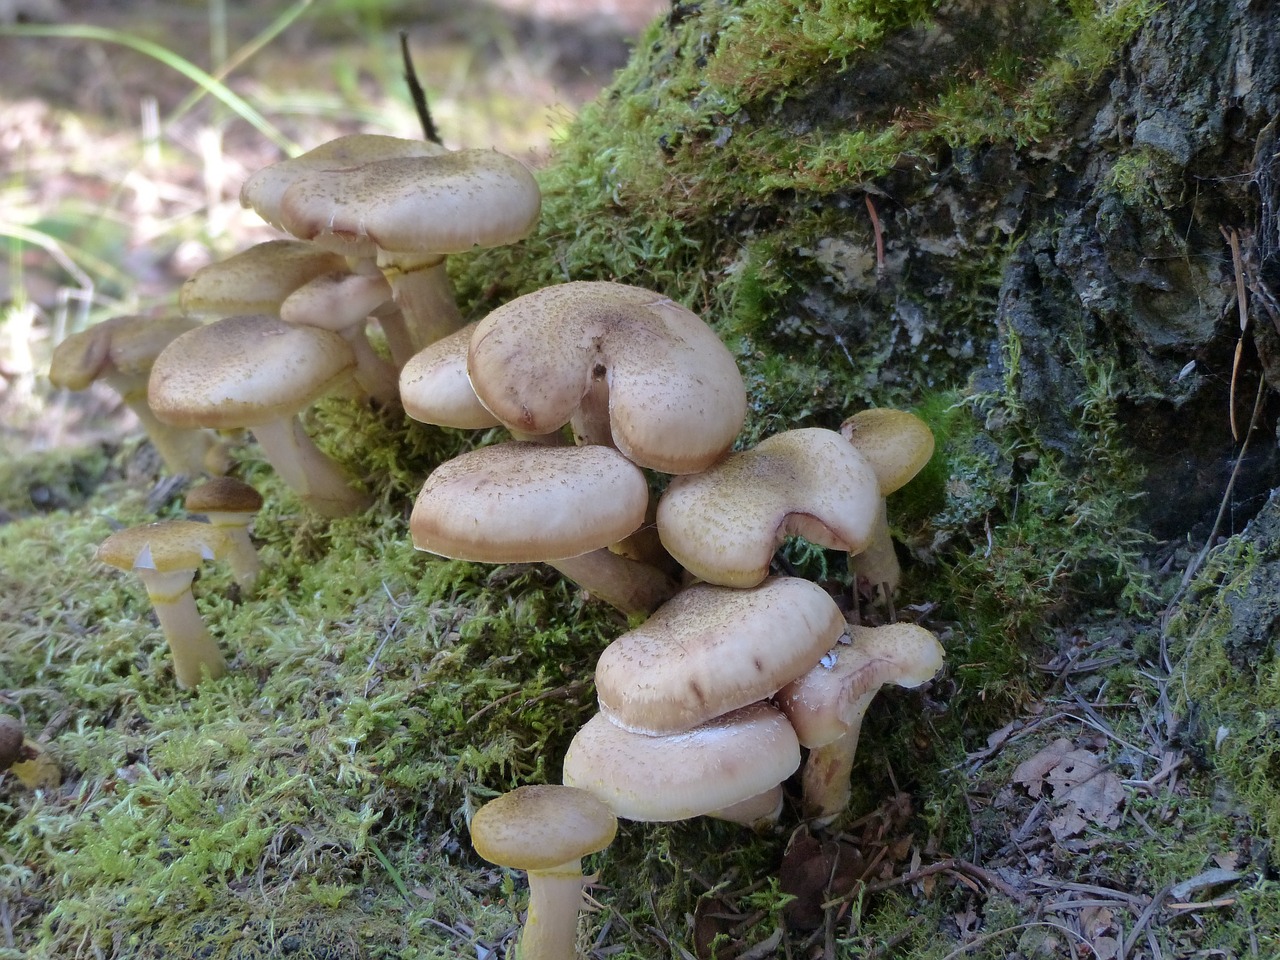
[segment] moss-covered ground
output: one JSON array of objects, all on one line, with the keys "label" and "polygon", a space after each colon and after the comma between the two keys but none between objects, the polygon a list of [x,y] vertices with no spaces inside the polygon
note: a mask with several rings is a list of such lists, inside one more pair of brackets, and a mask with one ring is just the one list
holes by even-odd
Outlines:
[{"label": "moss-covered ground", "polygon": [[[1021,238],[1003,228],[915,223],[875,189],[941,159],[1022,147],[1052,133],[1062,104],[1089,87],[1153,6],[1144,2],[1041,4],[1028,19],[998,24],[978,54],[999,69],[980,71],[960,52],[947,78],[917,77],[896,112],[851,123],[814,92],[842,78],[874,83],[873,63],[932,36],[935,3],[764,3],[677,4],[639,43],[632,64],[570,130],[542,179],[546,199],[541,230],[519,249],[477,255],[453,265],[462,303],[475,316],[513,295],[559,280],[612,278],[651,287],[687,303],[714,324],[740,361],[751,399],[744,444],[789,426],[830,425],[872,403],[913,408],[934,428],[939,449],[928,469],[889,503],[907,572],[898,605],[944,638],[949,667],[927,691],[886,694],[868,717],[850,812],[811,849],[790,806],[777,830],[755,835],[719,821],[623,826],[613,847],[587,864],[600,872],[580,946],[608,957],[1268,957],[1280,954],[1280,904],[1265,837],[1275,835],[1275,659],[1254,663],[1242,698],[1264,690],[1249,728],[1222,736],[1217,755],[1243,787],[1221,778],[1186,723],[1202,701],[1233,696],[1217,615],[1250,556],[1223,552],[1161,630],[1185,555],[1160,553],[1134,520],[1142,477],[1122,443],[1110,361],[1075,350],[1067,415],[1082,443],[1070,456],[1043,439],[1018,400],[1019,340],[993,324],[1002,268]],[[327,399],[308,425],[377,498],[364,516],[327,522],[308,516],[246,444],[237,470],[268,497],[254,528],[266,574],[250,596],[210,566],[194,586],[201,610],[232,664],[228,677],[180,692],[140,584],[93,561],[94,547],[117,527],[181,515],[182,486],[160,477],[145,442],[5,459],[0,471],[0,709],[18,716],[61,768],[61,783],[36,791],[0,780],[0,958],[396,958],[486,956],[511,945],[527,892],[520,875],[484,864],[470,850],[465,821],[478,803],[519,783],[556,781],[566,742],[593,710],[592,662],[626,622],[543,569],[449,562],[411,549],[406,518],[416,488],[436,464],[492,437],[437,430],[349,400]],[[1117,793],[1072,797],[1044,756],[1060,736],[1114,776]],[[905,263],[876,255],[877,203],[886,223],[931,230],[931,252]],[[784,558],[793,569],[838,584],[841,559],[792,543]],[[972,386],[993,352],[1007,381],[998,388]]]}]

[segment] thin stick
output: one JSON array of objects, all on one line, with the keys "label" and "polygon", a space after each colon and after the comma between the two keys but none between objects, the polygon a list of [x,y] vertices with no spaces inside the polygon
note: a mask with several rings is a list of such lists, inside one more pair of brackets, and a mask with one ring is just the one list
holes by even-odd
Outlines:
[{"label": "thin stick", "polygon": [[431,116],[425,92],[418,78],[409,48],[407,31],[402,30],[399,35],[406,82],[424,133],[424,140],[443,146],[442,140]]}]

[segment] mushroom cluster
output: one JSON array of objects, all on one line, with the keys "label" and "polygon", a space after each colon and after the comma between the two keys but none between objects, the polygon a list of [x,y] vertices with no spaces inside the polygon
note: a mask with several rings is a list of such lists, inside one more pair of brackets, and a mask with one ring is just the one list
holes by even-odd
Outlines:
[{"label": "mushroom cluster", "polygon": [[[407,415],[424,422],[464,429],[506,428],[515,439],[475,449],[437,467],[425,480],[411,514],[413,546],[446,557],[491,563],[544,562],[629,617],[634,626],[607,646],[594,669],[599,712],[577,732],[564,757],[562,779],[625,820],[664,821],[707,815],[757,827],[775,821],[785,805],[783,786],[809,750],[800,803],[806,816],[823,823],[839,815],[847,804],[852,757],[863,711],[882,685],[917,686],[934,676],[943,661],[938,638],[916,625],[853,626],[828,590],[802,578],[769,575],[775,554],[785,537],[798,536],[849,555],[855,584],[887,601],[899,583],[899,569],[890,538],[884,497],[908,481],[932,455],[932,436],[921,420],[900,411],[864,410],[837,431],[813,428],[785,431],[746,450],[732,451],[746,414],[746,391],[733,357],[702,318],[659,293],[615,282],[568,282],[521,296],[418,352],[401,370],[400,393]],[[483,856],[488,821],[477,813],[472,837]]]}]

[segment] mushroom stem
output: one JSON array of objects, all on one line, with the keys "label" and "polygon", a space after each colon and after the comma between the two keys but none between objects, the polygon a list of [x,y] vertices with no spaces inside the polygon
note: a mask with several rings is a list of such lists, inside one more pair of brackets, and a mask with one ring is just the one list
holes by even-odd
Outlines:
[{"label": "mushroom stem", "polygon": [[866,547],[857,554],[850,554],[848,558],[849,569],[856,583],[858,576],[866,579],[873,588],[877,603],[883,603],[888,599],[885,593],[885,584],[890,596],[896,591],[901,575],[901,569],[895,552],[889,527],[886,500],[881,497],[873,528]]},{"label": "mushroom stem", "polygon": [[177,683],[183,689],[193,688],[204,678],[215,679],[226,674],[227,664],[216,642],[209,633],[197,608],[190,587],[195,574],[191,569],[163,573],[135,567],[143,582],[171,651]]},{"label": "mushroom stem", "polygon": [[647,615],[676,594],[678,585],[670,576],[651,565],[616,554],[605,547],[576,557],[549,561],[549,565],[577,584],[594,597],[611,605],[628,615]]},{"label": "mushroom stem", "polygon": [[376,352],[368,338],[362,322],[339,333],[349,345],[356,359],[356,365],[353,375],[356,383],[371,398],[381,404],[386,404],[398,398],[398,369]]},{"label": "mushroom stem", "polygon": [[610,418],[609,400],[610,392],[607,376],[593,374],[592,380],[570,422],[575,442],[579,445],[596,444],[616,448]]},{"label": "mushroom stem", "polygon": [[296,415],[256,425],[250,428],[265,456],[286,484],[297,493],[306,505],[327,517],[347,516],[360,512],[369,505],[369,498],[352,488],[340,467],[320,450],[305,432]]},{"label": "mushroom stem", "polygon": [[579,858],[559,866],[545,870],[528,870],[530,897],[528,910],[520,941],[519,960],[568,960],[576,956],[577,920],[582,900],[582,890],[585,882]]},{"label": "mushroom stem", "polygon": [[228,542],[227,560],[235,582],[246,592],[253,588],[261,571],[262,563],[248,532],[250,516],[242,514],[239,521],[226,521],[210,518],[211,522],[226,534]]},{"label": "mushroom stem", "polygon": [[464,326],[464,320],[458,307],[452,285],[445,267],[445,258],[441,256],[421,264],[379,263],[387,280],[391,285],[395,302],[400,308],[413,348],[410,355]]},{"label": "mushroom stem", "polygon": [[863,717],[876,692],[872,691],[852,701],[847,709],[847,732],[829,743],[811,749],[802,772],[802,785],[805,815],[821,825],[831,822],[844,810],[851,796],[851,775]]},{"label": "mushroom stem", "polygon": [[120,394],[125,404],[133,411],[168,470],[176,474],[198,476],[205,472],[220,472],[209,469],[218,462],[212,461],[209,456],[216,443],[215,439],[205,430],[174,427],[157,419],[147,402],[148,375],[114,373],[102,379]]}]

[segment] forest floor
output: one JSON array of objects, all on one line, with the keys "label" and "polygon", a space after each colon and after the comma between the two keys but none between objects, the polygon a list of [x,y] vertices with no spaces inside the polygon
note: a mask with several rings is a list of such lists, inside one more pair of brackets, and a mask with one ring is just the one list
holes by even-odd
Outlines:
[{"label": "forest floor", "polygon": [[[1149,623],[1110,619],[1058,631],[1032,664],[1037,694],[1000,728],[950,756],[944,797],[899,792],[835,831],[813,835],[803,826],[775,839],[778,890],[787,895],[762,905],[760,882],[694,875],[702,894],[688,914],[642,921],[609,908],[608,872],[591,894],[600,906],[593,956],[615,956],[615,930],[657,955],[758,959],[765,957],[1058,957],[1139,960],[1280,956],[1273,878],[1257,828],[1181,736],[1188,719],[1179,713],[1176,673],[1160,643],[1157,610]],[[134,425],[112,393],[55,394],[42,379],[53,344],[96,317],[165,308],[183,279],[208,262],[273,234],[238,207],[237,191],[244,174],[277,158],[280,150],[247,124],[205,104],[174,118],[191,86],[158,61],[122,47],[79,38],[0,39],[0,228],[24,239],[0,267],[0,300],[7,304],[0,354],[0,444],[10,456],[89,448],[112,464],[73,491],[43,479],[26,484],[30,509],[8,508],[12,516],[82,508],[101,486],[127,485],[150,472],[119,441]],[[625,60],[628,39],[667,5],[659,0],[438,2],[343,7],[344,13],[304,17],[235,72],[232,87],[265,107],[283,136],[307,144],[361,128],[414,137],[417,121],[401,83],[395,32],[405,27],[438,123],[451,146],[494,146],[539,164],[574,114]],[[154,40],[197,63],[208,63],[211,43],[233,55],[271,20],[233,3],[222,41],[203,5],[64,1],[62,23],[91,24]],[[487,960],[515,928],[490,937],[455,922],[457,953]],[[19,943],[24,912],[36,909],[0,895],[0,950]],[[1172,545],[1151,561],[1175,582],[1187,553]],[[926,710],[946,710],[944,683],[921,700]],[[899,933],[886,933],[895,910],[904,918]],[[19,702],[18,693],[0,690],[0,706]],[[173,492],[156,488],[146,498],[163,503]],[[777,911],[775,935],[757,935]],[[920,915],[935,927],[921,934]]]}]

